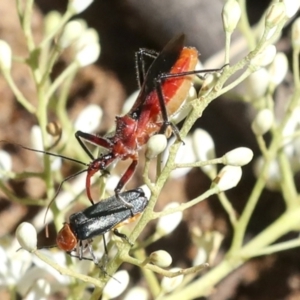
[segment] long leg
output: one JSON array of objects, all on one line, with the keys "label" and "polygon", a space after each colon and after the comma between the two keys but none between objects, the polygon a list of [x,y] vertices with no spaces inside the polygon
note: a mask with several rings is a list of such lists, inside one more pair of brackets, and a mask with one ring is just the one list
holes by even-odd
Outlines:
[{"label": "long leg", "polygon": [[[83,173],[88,171],[88,169],[83,169],[85,170],[82,170],[65,178],[66,179],[62,180],[58,187],[58,188],[54,196],[49,203],[46,210],[44,218],[44,225],[46,222],[46,217],[52,203],[56,198],[60,191],[64,183],[69,180]],[[46,237],[49,237],[48,228],[47,226],[46,229]],[[94,204],[93,200],[91,199],[89,199],[92,204]]]},{"label": "long leg", "polygon": [[143,85],[148,68],[146,65],[145,60],[146,56],[147,57],[152,59],[151,63],[157,57],[159,53],[155,51],[143,48],[140,48],[138,52],[135,53],[135,61],[136,71],[139,88]]},{"label": "long leg", "polygon": [[[164,73],[160,74],[158,79],[164,80],[169,78],[180,77],[191,75],[197,75],[201,73],[213,73],[220,72],[229,64],[226,64],[220,68],[212,69],[195,70],[178,73],[174,73],[172,74],[168,73]],[[199,77],[203,79],[205,78],[201,77]]]},{"label": "long leg", "polygon": [[159,101],[163,121],[163,125],[161,129],[161,133],[165,133],[166,130],[168,126],[171,126],[174,133],[179,141],[183,141],[182,140],[180,136],[178,128],[171,122],[169,120],[165,103],[162,87],[162,80],[163,79],[159,78],[155,80],[155,84]]},{"label": "long leg", "polygon": [[224,68],[224,67],[228,65],[224,65],[222,68],[214,69],[199,70],[195,70],[184,72],[171,74],[169,73],[163,73],[158,76],[154,81],[154,82],[158,97],[161,110],[162,117],[164,123],[162,127],[162,132],[165,132],[168,126],[171,126],[173,131],[177,137],[178,140],[182,141],[180,137],[178,129],[174,124],[170,122],[168,116],[162,88],[162,84],[166,79],[171,78],[175,78],[182,77],[190,75],[195,75],[201,73],[206,73],[221,72]]},{"label": "long leg", "polygon": [[92,160],[94,160],[95,159],[90,151],[83,141],[84,140],[88,142],[97,146],[100,146],[108,149],[112,147],[112,143],[109,140],[102,137],[98,137],[98,136],[80,131],[77,131],[75,134],[76,139],[87,154],[91,159]]},{"label": "long leg", "polygon": [[130,179],[134,173],[136,169],[138,162],[138,158],[137,155],[130,165],[121,178],[116,188],[115,189],[115,193],[116,197],[124,203],[128,208],[132,208],[133,206],[132,204],[127,202],[125,199],[120,196],[120,193],[122,189],[125,185]]}]

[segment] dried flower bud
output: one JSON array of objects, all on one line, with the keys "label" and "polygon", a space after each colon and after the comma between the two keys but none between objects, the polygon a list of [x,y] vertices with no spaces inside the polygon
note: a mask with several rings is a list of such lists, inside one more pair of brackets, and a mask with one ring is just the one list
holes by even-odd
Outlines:
[{"label": "dried flower bud", "polygon": [[163,268],[168,267],[170,266],[172,262],[172,258],[170,254],[167,252],[163,250],[157,250],[159,251],[152,252],[149,257],[150,258],[150,262],[153,263],[153,264]]},{"label": "dried flower bud", "polygon": [[293,48],[298,50],[299,52],[300,46],[300,19],[299,17],[293,22],[292,27],[292,42]]},{"label": "dried flower bud", "polygon": [[230,189],[234,187],[238,184],[240,180],[242,175],[242,171],[241,167],[237,166],[224,166],[220,171],[217,176],[213,181],[211,187],[212,188],[218,188],[218,192],[222,192]]},{"label": "dried flower bud", "polygon": [[[161,282],[161,287],[164,292],[164,293],[168,293],[172,291],[178,287],[182,282],[184,277],[183,275],[178,275],[180,276],[172,277],[173,278],[163,277],[163,278]],[[182,269],[179,268],[173,268],[169,271],[176,272]]]},{"label": "dried flower bud", "polygon": [[276,2],[278,3],[273,3],[269,8],[266,14],[265,24],[267,28],[268,27],[271,28],[278,25],[286,16],[286,9],[284,3],[280,2]]},{"label": "dried flower bud", "polygon": [[59,123],[57,122],[51,122],[49,123],[48,123],[46,127],[47,133],[48,133],[52,136],[57,137],[55,136],[60,136],[62,133],[62,129]]},{"label": "dried flower bud", "polygon": [[[180,211],[164,216],[160,218],[159,218],[156,229],[158,232],[164,235],[170,234],[178,226],[182,219],[182,212]],[[178,207],[179,205],[178,203],[174,202],[172,202],[165,206],[164,210],[166,210],[170,208]]]},{"label": "dried flower bud", "polygon": [[150,138],[147,143],[146,158],[148,159],[152,159],[165,150],[167,145],[167,139],[165,135],[163,134],[158,134],[151,137]]},{"label": "dried flower bud", "polygon": [[255,134],[256,135],[262,135],[269,131],[271,128],[273,124],[274,120],[274,116],[273,112],[269,109],[263,109],[259,111],[251,125],[252,130]]},{"label": "dried flower bud", "polygon": [[236,166],[242,166],[247,164],[252,160],[253,156],[253,152],[251,149],[244,147],[241,147],[234,149],[226,153],[222,158],[223,163],[227,165]]},{"label": "dried flower bud", "polygon": [[106,299],[112,299],[117,297],[123,293],[127,287],[129,283],[129,275],[127,271],[123,270],[116,272],[113,276],[107,283],[103,290],[103,297]]},{"label": "dried flower bud", "polygon": [[3,40],[0,40],[0,68],[4,71],[8,71],[11,69],[12,57],[12,53],[11,48],[8,43]]},{"label": "dried flower bud", "polygon": [[239,21],[241,15],[241,11],[240,6],[238,2],[234,0],[227,0],[223,8],[222,14],[224,30],[230,33],[232,33],[235,29]]},{"label": "dried flower bud", "polygon": [[74,129],[79,130],[89,133],[93,132],[98,127],[101,122],[103,114],[103,111],[99,105],[94,104],[90,104],[81,111],[76,120],[74,124]]},{"label": "dried flower bud", "polygon": [[37,247],[37,234],[36,230],[32,224],[25,222],[23,222],[17,227],[16,232],[16,236],[22,248],[28,251],[32,251],[36,249]]},{"label": "dried flower bud", "polygon": [[68,6],[68,10],[75,14],[78,14],[85,10],[94,0],[69,0]]}]

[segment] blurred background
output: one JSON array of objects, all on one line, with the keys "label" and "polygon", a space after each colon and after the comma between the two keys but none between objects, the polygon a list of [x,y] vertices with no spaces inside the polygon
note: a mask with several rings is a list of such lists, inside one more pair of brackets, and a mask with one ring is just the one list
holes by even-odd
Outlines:
[{"label": "blurred background", "polygon": [[[113,125],[115,118],[120,112],[125,99],[137,89],[134,54],[139,48],[148,48],[158,51],[175,35],[182,32],[186,34],[186,45],[196,47],[201,55],[200,60],[204,62],[223,49],[225,40],[221,16],[223,1],[197,0],[109,0],[97,0],[78,17],[85,19],[89,26],[95,28],[100,35],[101,53],[100,58],[96,65],[89,66],[80,71],[74,82],[68,102],[68,109],[71,118],[75,118],[79,111],[89,103],[98,103],[104,110],[104,118],[97,133],[103,134]],[[295,249],[269,256],[251,260],[220,283],[215,292],[208,298],[213,300],[232,299],[300,299],[300,261],[299,250]],[[225,98],[214,101],[206,110],[195,126],[206,130],[213,136],[218,156],[236,147],[242,146],[249,147],[257,154],[257,145],[250,128],[251,114],[244,103]],[[195,253],[187,233],[191,227],[198,226],[202,231],[217,230],[226,236],[222,245],[223,252],[230,245],[231,231],[226,215],[216,197],[198,204],[194,209],[185,211],[184,220],[172,235],[150,246],[149,253],[155,249],[164,249],[170,252],[176,264],[184,267],[189,265]],[[29,146],[29,132],[35,120],[14,101],[14,96],[0,76],[0,139],[11,140]],[[185,177],[169,180],[155,209],[160,210],[170,201],[186,202],[208,189],[210,182],[199,169],[194,169]],[[6,40],[17,54],[24,55],[25,47],[24,40],[18,23],[14,1],[0,1],[0,38]],[[249,237],[253,236],[281,214],[284,208],[278,193],[265,191],[252,219],[248,231]],[[21,221],[28,220],[37,213],[39,207],[28,207],[11,202],[0,193],[0,238],[12,232]],[[43,16],[52,10],[65,11],[67,1],[55,0],[37,0],[32,23],[36,40],[41,40]],[[246,166],[243,170],[243,180],[236,188],[228,192],[229,197],[238,213],[242,210],[254,183],[251,166]],[[17,195],[38,198],[45,194],[44,187],[33,180],[22,182],[9,181],[9,184]],[[19,150],[13,154],[15,171],[39,169],[34,154]],[[36,98],[35,92],[24,67],[15,66],[13,70],[14,77],[21,90],[34,102]],[[267,0],[246,1],[251,25],[258,21],[268,4]],[[134,179],[129,183],[128,188],[134,188],[142,183],[141,172],[144,164],[140,164]],[[284,35],[277,45],[279,50],[289,53],[290,46]],[[67,56],[55,67],[54,75],[69,61]],[[215,68],[222,67],[222,60],[216,60]],[[233,39],[239,41],[238,32]],[[67,169],[66,174],[72,171]]]}]

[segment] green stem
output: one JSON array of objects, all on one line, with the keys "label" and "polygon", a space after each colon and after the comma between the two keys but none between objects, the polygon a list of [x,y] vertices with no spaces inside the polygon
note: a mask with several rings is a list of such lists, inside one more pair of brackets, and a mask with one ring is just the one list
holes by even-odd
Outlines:
[{"label": "green stem", "polygon": [[277,147],[277,143],[274,139],[270,147],[268,160],[266,160],[254,187],[241,216],[237,223],[236,223],[234,235],[232,244],[229,253],[233,253],[237,251],[241,248],[247,226],[255,208],[265,184],[266,179],[270,164],[276,153]]},{"label": "green stem", "polygon": [[288,160],[286,155],[282,149],[278,154],[278,160],[280,169],[281,177],[281,186],[282,194],[284,198],[287,208],[292,210],[298,207],[299,207],[299,200],[297,196],[297,191],[294,180],[291,166]]},{"label": "green stem", "polygon": [[225,193],[221,193],[219,194],[218,195],[219,199],[222,206],[226,212],[229,218],[230,222],[234,228],[237,222],[236,213],[232,205],[226,196]]},{"label": "green stem", "polygon": [[12,78],[10,73],[6,71],[3,71],[2,73],[5,79],[12,90],[17,100],[29,113],[33,114],[36,112],[36,108],[30,103],[29,102],[24,96],[15,84],[15,83]]},{"label": "green stem", "polygon": [[244,246],[240,251],[239,256],[246,258],[250,258],[254,256],[267,246],[276,241],[276,240],[292,230],[299,230],[299,222],[300,208],[298,205],[298,208],[291,211],[288,211],[281,216],[277,219],[268,227],[264,230],[258,235]]},{"label": "green stem", "polygon": [[239,29],[243,35],[246,39],[248,43],[248,47],[250,50],[255,48],[256,41],[255,40],[255,36],[253,33],[249,23],[248,17],[246,4],[246,0],[238,0],[241,10],[241,17],[238,25]]}]

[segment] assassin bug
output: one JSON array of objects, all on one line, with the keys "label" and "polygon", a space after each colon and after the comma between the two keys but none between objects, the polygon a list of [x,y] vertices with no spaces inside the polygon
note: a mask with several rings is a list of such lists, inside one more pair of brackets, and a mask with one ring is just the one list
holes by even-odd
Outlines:
[{"label": "assassin bug", "polygon": [[98,262],[92,250],[91,243],[92,239],[96,236],[103,235],[103,238],[105,253],[108,254],[104,234],[112,229],[114,234],[124,239],[129,243],[127,236],[118,232],[117,228],[136,219],[145,209],[148,203],[148,200],[142,189],[131,190],[121,193],[121,197],[133,207],[129,209],[125,204],[121,205],[115,195],[99,202],[89,207],[82,211],[72,214],[69,218],[69,223],[65,223],[61,230],[58,232],[56,240],[57,246],[71,255],[77,247],[79,259],[85,259],[83,256],[83,249],[84,251],[83,241],[87,241],[87,245],[93,260],[97,265]]},{"label": "assassin bug", "polygon": [[[102,137],[80,131],[75,132],[76,138],[83,149],[92,160],[87,169],[86,186],[88,199],[93,203],[93,201],[90,190],[91,178],[97,171],[106,172],[107,169],[114,161],[132,159],[131,163],[121,178],[114,191],[117,198],[119,199],[129,207],[131,207],[120,194],[122,189],[130,179],[135,171],[138,163],[138,152],[151,136],[160,132],[165,133],[168,126],[171,126],[175,134],[180,139],[178,130],[176,126],[169,122],[168,118],[177,112],[184,101],[192,84],[192,75],[203,73],[220,71],[222,69],[204,70],[194,70],[198,61],[198,51],[192,47],[184,47],[184,35],[182,34],[172,39],[163,49],[158,55],[153,51],[142,49],[136,54],[137,74],[140,86],[140,92],[135,103],[129,112],[125,115],[121,117],[116,117],[116,130],[114,135],[110,137]],[[107,149],[106,153],[95,159],[84,142],[87,142]],[[154,58],[152,63],[146,71],[144,59],[146,57]]]},{"label": "assassin bug", "polygon": [[[182,34],[172,39],[163,49],[160,53],[143,49],[136,53],[137,72],[139,84],[141,89],[136,101],[129,113],[121,117],[116,117],[116,130],[114,135],[109,137],[102,137],[80,131],[75,132],[75,136],[81,146],[91,159],[91,163],[84,163],[75,159],[45,151],[36,150],[19,145],[25,149],[54,156],[58,156],[64,159],[76,162],[88,167],[66,178],[61,182],[53,199],[55,199],[64,182],[82,173],[87,172],[86,181],[86,191],[88,198],[93,205],[94,203],[90,189],[92,176],[97,172],[108,173],[107,169],[114,161],[132,159],[131,163],[121,178],[115,189],[115,193],[116,197],[129,207],[133,207],[119,194],[123,188],[130,179],[135,171],[138,163],[138,152],[151,136],[160,132],[165,132],[168,126],[171,126],[175,134],[180,139],[178,131],[176,126],[169,122],[168,118],[176,113],[184,101],[192,84],[192,75],[196,75],[200,73],[217,72],[223,69],[199,70],[194,70],[198,60],[198,51],[192,47],[184,47],[184,35]],[[106,148],[107,152],[99,157],[95,158],[84,142],[86,142]],[[152,58],[153,61],[147,69],[144,57]]]}]

